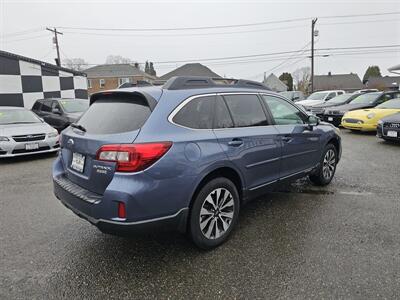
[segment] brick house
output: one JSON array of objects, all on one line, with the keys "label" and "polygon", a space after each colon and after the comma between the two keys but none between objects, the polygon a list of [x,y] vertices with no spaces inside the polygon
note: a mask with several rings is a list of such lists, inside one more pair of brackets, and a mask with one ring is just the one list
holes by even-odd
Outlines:
[{"label": "brick house", "polygon": [[83,72],[87,74],[88,84],[88,90],[89,94],[91,94],[99,91],[113,89],[118,88],[122,84],[128,82],[136,84],[139,81],[145,81],[151,83],[155,81],[156,77],[150,75],[144,72],[134,65],[128,64],[103,64],[105,65],[100,65],[87,69]]}]

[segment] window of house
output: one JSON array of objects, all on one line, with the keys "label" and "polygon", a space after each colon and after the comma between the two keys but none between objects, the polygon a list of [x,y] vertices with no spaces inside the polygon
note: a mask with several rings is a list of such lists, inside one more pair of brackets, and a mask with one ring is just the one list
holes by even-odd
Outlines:
[{"label": "window of house", "polygon": [[118,86],[119,86],[125,83],[129,83],[130,82],[129,78],[118,78]]},{"label": "window of house", "polygon": [[263,126],[268,125],[267,119],[263,109],[260,101],[257,95],[237,94],[239,95],[229,95],[223,96],[226,102],[231,113],[235,127]]},{"label": "window of house", "polygon": [[101,88],[105,87],[105,79],[99,79],[99,84]]},{"label": "window of house", "polygon": [[87,82],[88,88],[92,88],[92,83],[91,79],[87,79]]}]

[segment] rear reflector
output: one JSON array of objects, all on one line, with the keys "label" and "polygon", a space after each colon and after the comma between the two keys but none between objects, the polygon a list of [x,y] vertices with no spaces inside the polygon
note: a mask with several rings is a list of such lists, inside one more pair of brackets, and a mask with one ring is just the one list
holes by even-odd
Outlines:
[{"label": "rear reflector", "polygon": [[121,202],[118,202],[118,218],[125,219],[126,219],[126,210],[125,203]]},{"label": "rear reflector", "polygon": [[97,152],[96,159],[102,161],[116,162],[116,171],[123,172],[137,172],[146,169],[158,160],[169,150],[172,145],[172,142],[158,142],[154,143],[132,144],[115,144],[102,146]]}]

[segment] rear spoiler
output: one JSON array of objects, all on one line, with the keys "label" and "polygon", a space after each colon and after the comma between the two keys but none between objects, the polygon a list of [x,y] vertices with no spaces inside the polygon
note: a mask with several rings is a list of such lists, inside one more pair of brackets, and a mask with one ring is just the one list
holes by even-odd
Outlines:
[{"label": "rear spoiler", "polygon": [[122,97],[127,99],[131,98],[138,97],[142,98],[149,107],[151,111],[153,111],[158,102],[150,95],[148,93],[141,91],[123,91],[117,90],[119,91],[109,91],[99,92],[91,95],[90,100],[90,105],[97,101],[97,100],[115,96],[118,97]]}]

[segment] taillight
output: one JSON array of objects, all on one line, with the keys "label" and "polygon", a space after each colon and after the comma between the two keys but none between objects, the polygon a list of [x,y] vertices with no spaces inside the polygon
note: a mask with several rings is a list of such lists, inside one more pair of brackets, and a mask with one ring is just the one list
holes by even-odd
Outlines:
[{"label": "taillight", "polygon": [[121,202],[118,202],[118,218],[122,219],[126,219],[126,208],[125,203]]},{"label": "taillight", "polygon": [[104,161],[116,162],[116,171],[123,172],[137,172],[145,169],[152,165],[168,151],[172,145],[172,142],[157,142],[155,143],[131,144],[115,144],[102,146],[98,151],[96,157],[97,160]]}]

